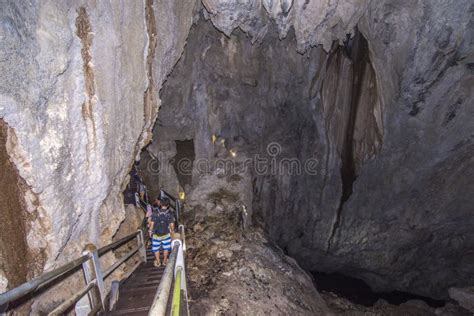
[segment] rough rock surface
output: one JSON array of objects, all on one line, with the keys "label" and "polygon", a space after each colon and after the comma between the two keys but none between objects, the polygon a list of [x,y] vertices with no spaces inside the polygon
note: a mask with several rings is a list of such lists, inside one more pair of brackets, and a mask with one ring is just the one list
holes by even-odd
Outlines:
[{"label": "rough rock surface", "polygon": [[294,28],[298,46],[298,51],[303,52],[312,46],[322,45],[326,51],[330,50],[334,41],[338,41],[342,44],[347,35],[354,32],[354,28],[370,2],[366,0],[359,1],[349,0],[339,1],[309,0],[247,0],[243,1],[235,0],[203,0],[202,2],[213,24],[220,30],[229,36],[235,28],[239,28],[250,35],[254,41],[261,41],[266,34],[272,23],[276,23],[280,38],[285,38],[292,26]]},{"label": "rough rock surface", "polygon": [[113,241],[119,240],[124,237],[141,228],[145,215],[144,209],[139,208],[134,205],[128,204],[125,209],[127,215],[124,220],[120,225],[113,237]]},{"label": "rough rock surface", "polygon": [[4,274],[3,270],[1,271],[0,272],[0,290],[1,292],[5,292],[7,290],[8,286],[8,280]]},{"label": "rough rock surface", "polygon": [[[158,92],[162,83],[180,56],[193,19],[194,1],[179,2],[161,1],[45,1],[23,2],[3,0],[0,6],[0,73],[0,116],[8,127],[7,153],[25,184],[24,189],[26,221],[24,238],[27,243],[27,251],[40,266],[32,274],[52,269],[63,262],[78,256],[86,243],[91,242],[99,246],[109,243],[126,215],[121,195],[129,168],[140,149],[148,140],[159,107]],[[58,301],[75,287],[70,285],[68,290],[58,289]],[[13,282],[9,286],[16,286],[18,277],[7,275]]]},{"label": "rough rock surface", "polygon": [[449,295],[452,299],[456,300],[459,304],[470,311],[474,313],[474,287],[470,286],[472,287],[460,288],[450,288],[449,291]]},{"label": "rough rock surface", "polygon": [[383,146],[375,158],[361,167],[354,183],[353,194],[344,207],[334,242],[330,263],[339,262],[334,268],[343,270],[347,267],[379,289],[397,288],[438,297],[447,297],[447,288],[454,284],[467,286],[474,277],[474,238],[473,195],[469,193],[474,186],[473,131],[474,99],[472,57],[474,52],[472,2],[453,1],[425,2],[375,1],[371,6],[360,23],[360,30],[367,38],[383,111]]},{"label": "rough rock surface", "polygon": [[[329,315],[329,310],[314,287],[311,277],[299,267],[293,259],[283,254],[282,250],[272,245],[262,229],[256,227],[243,231],[239,208],[244,202],[238,193],[227,190],[230,185],[220,186],[218,174],[207,178],[207,185],[197,187],[200,199],[186,202],[185,222],[188,228],[186,237],[187,245],[190,297],[190,313],[197,315],[306,315]],[[248,186],[243,179],[233,179],[233,188],[241,188]],[[207,192],[202,192],[202,187],[208,188]]]},{"label": "rough rock surface", "polygon": [[26,219],[28,215],[25,210],[23,191],[25,186],[13,164],[9,159],[7,151],[8,129],[5,123],[0,118],[0,168],[2,171],[2,175],[0,179],[0,245],[0,292],[6,291],[7,286],[14,287],[24,282],[34,274],[35,268],[41,268],[44,258],[40,254],[33,256],[28,250],[25,231],[27,231],[26,223]]},{"label": "rough rock surface", "polygon": [[369,307],[355,304],[330,292],[322,292],[321,295],[334,315],[360,316],[364,315],[377,316],[384,316],[388,315],[395,316],[421,316],[438,315],[467,316],[471,314],[468,311],[456,305],[450,304],[449,303],[442,307],[438,308],[433,308],[427,305],[425,302],[417,300],[411,300],[399,305],[394,305],[382,300],[377,301],[373,306]]},{"label": "rough rock surface", "polygon": [[[244,183],[252,183],[252,194],[245,193],[245,206],[255,220],[263,222],[272,239],[307,269],[338,271],[360,277],[379,290],[399,289],[444,298],[450,286],[464,287],[474,278],[473,163],[473,70],[474,58],[472,0],[413,1],[409,0],[352,1],[293,0],[203,0],[204,14],[225,36],[206,24],[199,24],[163,95],[168,106],[159,129],[166,159],[173,157],[174,140],[194,139],[197,159],[229,158],[236,163],[255,155],[272,158],[317,162],[317,172],[298,174],[244,171]],[[120,197],[130,164],[149,139],[160,103],[158,92],[182,51],[192,23],[196,1],[45,1],[25,2],[2,0],[0,8],[0,117],[7,126],[5,151],[19,173],[11,181],[24,184],[20,195],[24,195],[25,234],[16,239],[26,244],[28,255],[41,265],[33,274],[52,268],[76,255],[88,241],[100,245],[110,242],[126,214]],[[217,168],[201,171],[199,161],[194,161],[193,182],[198,186],[201,176]],[[173,173],[167,180],[175,191],[182,189]],[[21,279],[3,271],[0,275],[8,280]],[[58,300],[69,291],[58,290]]]},{"label": "rough rock surface", "polygon": [[[252,32],[241,26],[248,22],[247,16],[261,16],[259,1],[204,1],[213,24],[227,34],[237,25],[248,34],[237,30],[229,37],[221,35],[204,23],[200,23],[193,29],[185,52],[163,89],[163,107],[155,133],[158,141],[169,142],[185,139],[194,139],[196,159],[207,160],[211,170],[218,159],[227,158],[234,162],[241,156],[275,158],[277,163],[283,159],[296,159],[302,167],[310,158],[317,162],[315,173],[264,172],[252,169],[253,204],[249,206],[256,220],[262,220],[272,239],[308,270],[337,271],[361,278],[379,291],[400,290],[438,298],[447,298],[447,289],[452,285],[465,286],[473,278],[474,220],[472,216],[473,160],[473,80],[472,3],[465,1],[416,2],[387,0],[370,2],[359,20],[353,37],[341,46],[335,44],[326,52],[320,48],[308,48],[304,55],[298,54],[297,40],[302,43],[297,30],[281,42],[277,28],[269,21],[265,36],[252,46]],[[198,186],[202,163],[194,161],[193,183]],[[278,143],[274,151],[266,151],[272,142]]]},{"label": "rough rock surface", "polygon": [[225,214],[225,211],[233,211],[239,219],[239,224],[241,228],[246,228],[250,226],[250,222],[252,215],[247,206],[251,205],[252,197],[252,192],[251,188],[250,177],[238,174],[230,175],[222,168],[218,168],[211,173],[201,176],[199,180],[199,185],[195,186],[186,199],[186,203],[192,207],[197,206],[204,210],[206,214],[217,217],[221,214]]}]

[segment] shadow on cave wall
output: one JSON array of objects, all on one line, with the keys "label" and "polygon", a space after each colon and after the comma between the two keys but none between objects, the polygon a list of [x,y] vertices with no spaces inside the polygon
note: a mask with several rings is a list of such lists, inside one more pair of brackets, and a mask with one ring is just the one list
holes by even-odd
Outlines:
[{"label": "shadow on cave wall", "polygon": [[346,276],[339,273],[328,273],[313,271],[312,274],[315,279],[315,285],[319,292],[331,292],[336,294],[339,296],[347,299],[353,303],[365,306],[373,306],[379,300],[384,300],[391,304],[399,305],[410,300],[420,300],[425,302],[432,307],[443,307],[446,303],[446,301],[433,299],[425,296],[416,295],[411,293],[400,291],[385,292],[381,293],[375,292],[363,280]]}]

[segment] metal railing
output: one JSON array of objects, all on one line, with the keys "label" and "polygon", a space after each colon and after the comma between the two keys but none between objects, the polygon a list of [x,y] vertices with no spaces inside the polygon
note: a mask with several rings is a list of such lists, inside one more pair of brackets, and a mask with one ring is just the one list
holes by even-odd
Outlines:
[{"label": "metal railing", "polygon": [[[171,302],[171,315],[176,316],[189,315],[187,280],[185,258],[186,251],[185,232],[184,225],[180,225],[181,205],[180,200],[176,198],[162,188],[160,188],[160,198],[167,197],[170,201],[170,206],[175,212],[178,225],[178,231],[180,235],[180,239],[173,240],[172,245],[172,250],[168,262],[164,271],[152,305],[148,315],[157,316],[162,316],[167,315]],[[146,209],[139,203],[142,208],[146,211]]]},{"label": "metal railing", "polygon": [[135,205],[138,207],[143,208],[146,212],[146,208],[149,203],[150,203],[149,200],[147,191],[145,191],[144,200],[142,199],[141,198],[138,192],[135,193]]},{"label": "metal railing", "polygon": [[[175,279],[171,311],[173,316],[189,315],[188,296],[187,284],[186,271],[186,249],[185,232],[184,225],[180,225],[179,229],[181,240],[180,244],[178,249],[176,262],[174,271]],[[184,302],[185,310],[183,310],[182,302]]]},{"label": "metal railing", "polygon": [[[188,298],[187,283],[185,263],[184,240],[177,240],[179,239],[173,241],[173,247],[170,257],[163,274],[160,284],[158,288],[151,308],[148,315],[151,316],[163,316],[167,314],[168,308],[171,302],[171,315],[176,316],[189,315]],[[184,231],[184,226],[180,225],[180,230]]]},{"label": "metal railing", "polygon": [[176,262],[177,254],[179,249],[179,245],[174,240],[172,251],[167,264],[164,271],[151,308],[148,315],[157,316],[162,316],[166,315],[167,308],[173,280],[174,269]]},{"label": "metal railing", "polygon": [[[86,284],[71,297],[63,302],[47,315],[61,315],[68,311],[87,295],[89,296],[89,305],[81,311],[80,315],[93,314],[107,310],[106,301],[107,294],[104,284],[104,280],[123,263],[138,252],[142,262],[146,262],[146,252],[144,235],[142,229],[138,231],[99,249],[91,244],[86,246],[82,256],[58,268],[48,272],[7,292],[0,294],[0,306],[15,302],[29,294],[35,294],[41,289],[45,289],[62,281],[73,272],[77,272],[82,265]],[[186,250],[185,231],[184,225],[178,225],[178,231],[181,238],[173,240],[173,248],[155,296],[149,315],[166,315],[171,303],[171,312],[173,316],[189,315],[186,266],[185,259]],[[136,238],[138,244],[109,267],[103,270],[99,258]],[[163,190],[159,193],[166,196],[175,204],[171,206],[176,212],[177,219],[181,208],[179,200]]]},{"label": "metal railing", "polygon": [[[84,273],[86,285],[80,289],[71,297],[67,299],[47,315],[62,315],[86,295],[89,294],[89,312],[93,314],[106,309],[106,305],[105,301],[107,295],[104,284],[104,279],[106,278],[123,263],[138,252],[142,261],[146,263],[146,252],[144,238],[142,229],[138,231],[99,249],[91,244],[86,246],[82,256],[58,268],[43,274],[39,277],[23,284],[7,292],[0,294],[0,306],[8,304],[17,300],[29,294],[33,294],[40,290],[58,283],[62,278],[71,273],[79,270],[81,265]],[[124,256],[105,270],[102,270],[99,258],[110,251],[115,249],[136,238],[138,244],[134,247]]]},{"label": "metal railing", "polygon": [[[185,229],[184,225],[179,225],[178,230],[180,238],[172,241],[172,251],[170,257],[163,274],[160,284],[158,288],[151,309],[150,307],[149,316],[166,316],[171,302],[171,315],[176,316],[189,315],[188,295],[187,284],[186,264],[185,259],[186,252]],[[164,194],[175,202],[177,215],[180,207],[179,200],[175,198],[165,191],[161,190],[160,194]]]}]

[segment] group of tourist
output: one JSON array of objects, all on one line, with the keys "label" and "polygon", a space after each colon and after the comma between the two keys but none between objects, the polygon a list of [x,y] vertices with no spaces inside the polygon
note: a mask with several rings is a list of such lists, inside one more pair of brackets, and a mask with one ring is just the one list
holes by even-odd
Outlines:
[{"label": "group of tourist", "polygon": [[[166,197],[157,197],[153,203],[153,205],[148,207],[147,214],[149,234],[152,241],[152,251],[155,256],[155,260],[154,264],[156,268],[167,264],[170,251],[171,251],[171,241],[175,226],[175,217],[170,205],[170,200]],[[160,260],[160,251],[163,250],[163,261]]]}]

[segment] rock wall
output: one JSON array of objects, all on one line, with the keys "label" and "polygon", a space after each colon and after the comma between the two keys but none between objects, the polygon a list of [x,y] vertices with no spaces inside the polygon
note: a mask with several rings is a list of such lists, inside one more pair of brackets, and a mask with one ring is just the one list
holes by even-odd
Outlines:
[{"label": "rock wall", "polygon": [[266,314],[279,315],[330,315],[328,308],[313,284],[311,276],[306,272],[291,258],[285,255],[281,249],[275,246],[261,228],[253,226],[247,229],[242,219],[242,205],[248,204],[248,195],[251,188],[250,177],[243,177],[236,175],[226,176],[220,171],[205,176],[186,201],[187,211],[184,218],[187,229],[186,236],[188,272],[191,304],[190,313],[198,315],[233,314],[244,315],[262,315]]},{"label": "rock wall", "polygon": [[246,0],[242,1],[236,0],[202,0],[203,5],[206,9],[206,15],[217,28],[229,36],[235,28],[239,28],[251,36],[254,43],[263,39],[267,33],[272,23],[276,23],[279,36],[281,39],[287,36],[292,27],[295,32],[298,51],[303,52],[313,46],[322,45],[326,51],[330,50],[334,40],[342,43],[348,33],[353,33],[354,28],[370,2],[366,0],[359,1],[351,0],[339,1],[309,0]]},{"label": "rock wall", "polygon": [[[257,155],[273,162],[295,159],[301,164],[312,159],[316,166],[315,172],[261,172],[251,169],[253,203],[248,207],[254,221],[263,223],[273,239],[308,270],[337,271],[364,279],[376,290],[401,290],[441,298],[447,298],[447,288],[454,285],[467,286],[473,275],[471,251],[474,241],[471,211],[472,165],[472,81],[472,4],[465,2],[443,1],[436,3],[421,1],[371,1],[359,7],[337,2],[318,11],[319,1],[310,1],[306,6],[296,1],[210,1],[204,1],[204,14],[224,35],[217,32],[204,22],[193,29],[185,53],[163,88],[164,105],[155,130],[157,142],[172,144],[175,140],[194,139],[196,157],[217,170],[216,161],[227,158],[234,167]],[[200,186],[203,165],[195,161],[193,178],[195,189]],[[298,23],[309,25],[315,21],[321,22],[310,31],[297,28]],[[293,25],[295,31],[282,32]],[[316,36],[323,29],[326,36]],[[175,156],[171,147],[169,157]],[[335,31],[327,31],[330,24]]]},{"label": "rock wall", "polygon": [[[19,177],[17,171],[14,166],[10,161],[7,152],[7,148],[8,130],[3,120],[0,120],[0,164],[2,171],[2,176],[0,179],[0,186],[1,190],[0,197],[0,230],[2,233],[0,236],[0,267],[1,273],[0,292],[5,291],[8,286],[13,287],[25,282],[27,277],[33,273],[32,261],[28,250],[25,231],[26,231],[26,212],[21,188],[24,188],[24,184]],[[37,256],[36,260],[41,266],[41,256]]]},{"label": "rock wall", "polygon": [[[126,176],[134,158],[150,137],[150,130],[159,108],[158,92],[162,83],[180,56],[192,21],[195,2],[144,1],[37,1],[30,3],[6,0],[2,2],[0,12],[0,73],[0,116],[8,127],[8,154],[23,182],[26,213],[34,216],[25,217],[24,239],[30,254],[43,253],[42,257],[31,258],[43,263],[35,273],[51,269],[69,259],[77,257],[85,244],[91,242],[99,246],[109,243],[126,215],[123,205],[121,193],[127,181]],[[10,287],[19,283],[12,278]],[[2,235],[10,230],[2,230]]]},{"label": "rock wall", "polygon": [[474,278],[473,257],[474,236],[472,211],[473,197],[469,192],[474,187],[473,174],[473,137],[474,123],[471,119],[474,109],[472,58],[474,52],[472,3],[459,1],[423,2],[380,1],[372,4],[360,23],[360,28],[368,40],[382,103],[384,132],[382,149],[376,157],[362,167],[354,184],[354,191],[345,208],[336,238],[333,264],[344,258],[342,265],[355,270],[362,277],[381,290],[390,288],[407,289],[426,295],[446,298],[448,286],[467,284]]},{"label": "rock wall", "polygon": [[[448,286],[465,286],[473,278],[474,245],[472,208],[473,166],[472,122],[473,102],[473,6],[469,0],[405,1],[239,0],[202,0],[204,17],[213,23],[199,23],[191,34],[189,46],[163,91],[164,104],[149,153],[162,153],[165,161],[175,156],[175,140],[194,139],[196,159],[193,168],[193,185],[199,185],[202,175],[241,166],[256,155],[270,162],[265,173],[252,168],[244,173],[246,183],[252,183],[252,193],[244,192],[248,219],[264,225],[274,240],[308,270],[335,270],[363,278],[378,290],[399,289],[445,298]],[[8,158],[13,182],[22,183],[20,194],[24,198],[25,231],[18,236],[32,260],[41,263],[32,274],[41,273],[77,255],[85,243],[92,242],[99,246],[109,242],[126,216],[120,195],[131,163],[152,137],[151,131],[161,103],[159,93],[164,81],[179,58],[200,3],[193,1],[37,1],[32,3],[4,0],[0,7],[0,110]],[[296,159],[301,163],[312,161],[311,172],[297,173],[277,172],[271,167],[285,159],[287,170]],[[164,185],[181,190],[172,170]],[[19,282],[2,267],[2,284]],[[220,159],[230,159],[231,165],[208,167]]]}]

